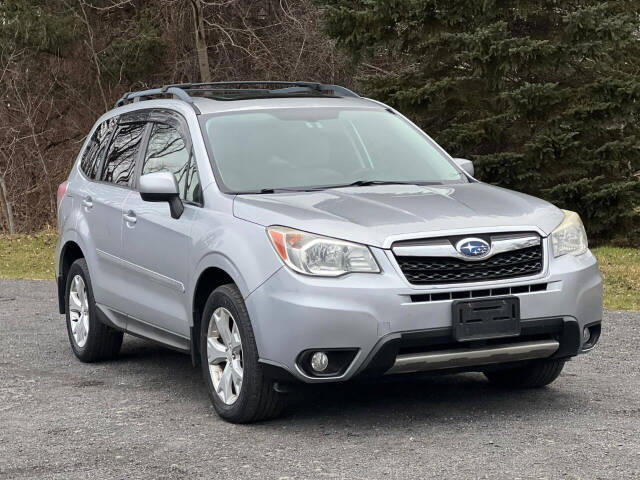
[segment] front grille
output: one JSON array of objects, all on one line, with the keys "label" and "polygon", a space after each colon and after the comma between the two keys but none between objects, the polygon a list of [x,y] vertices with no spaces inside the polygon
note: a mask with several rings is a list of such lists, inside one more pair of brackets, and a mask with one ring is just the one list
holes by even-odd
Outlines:
[{"label": "front grille", "polygon": [[487,289],[466,291],[446,292],[439,292],[423,294],[410,295],[411,302],[429,302],[476,298],[490,297],[540,292],[547,290],[547,283],[539,283],[530,285],[520,285],[512,287],[502,287]]},{"label": "front grille", "polygon": [[542,244],[521,249],[497,254],[485,260],[475,261],[469,261],[448,257],[428,257],[396,256],[397,261],[402,271],[410,283],[422,285],[427,284],[445,284],[495,280],[534,275],[542,272],[543,262]]}]

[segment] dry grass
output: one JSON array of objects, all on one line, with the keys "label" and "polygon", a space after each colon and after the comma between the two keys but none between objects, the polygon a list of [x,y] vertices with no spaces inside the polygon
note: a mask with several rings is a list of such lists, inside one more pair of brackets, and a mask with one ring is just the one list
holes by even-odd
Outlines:
[{"label": "dry grass", "polygon": [[32,235],[0,235],[0,278],[43,279],[53,280],[55,276],[54,269],[54,250],[57,237],[57,232],[53,230],[48,230]]},{"label": "dry grass", "polygon": [[607,308],[618,310],[640,310],[640,249],[609,247],[599,247],[592,250],[599,260],[599,266],[604,279],[604,290],[605,304]]},{"label": "dry grass", "polygon": [[[52,230],[48,230],[32,235],[0,235],[0,278],[45,279],[54,279],[54,256],[53,252],[58,234]],[[605,306],[610,309],[621,310],[640,310],[640,249],[609,247],[599,247],[592,250],[598,259],[605,284]]]}]

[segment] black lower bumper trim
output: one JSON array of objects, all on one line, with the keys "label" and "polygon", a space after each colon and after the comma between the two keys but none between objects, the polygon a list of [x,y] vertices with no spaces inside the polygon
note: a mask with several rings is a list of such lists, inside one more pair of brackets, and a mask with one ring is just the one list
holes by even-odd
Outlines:
[{"label": "black lower bumper trim", "polygon": [[587,352],[593,349],[598,342],[601,334],[601,321],[596,322],[585,325],[584,329],[588,329],[589,333],[589,338],[586,342],[582,344],[581,352]]},{"label": "black lower bumper trim", "polygon": [[521,335],[514,337],[461,343],[456,341],[453,334],[453,329],[449,327],[417,331],[390,334],[380,340],[373,349],[356,374],[355,377],[373,377],[382,375],[393,366],[397,355],[402,353],[423,352],[443,350],[450,348],[459,348],[463,345],[473,348],[484,346],[505,344],[536,339],[551,338],[559,341],[560,346],[551,358],[568,358],[576,355],[580,352],[581,336],[580,326],[574,317],[550,317],[552,318],[528,319],[521,321]]}]

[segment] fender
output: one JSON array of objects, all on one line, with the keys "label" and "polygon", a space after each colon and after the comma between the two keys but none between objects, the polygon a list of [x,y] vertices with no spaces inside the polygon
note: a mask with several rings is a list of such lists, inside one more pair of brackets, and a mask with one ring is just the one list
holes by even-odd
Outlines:
[{"label": "fender", "polygon": [[63,231],[62,236],[58,238],[57,246],[55,254],[55,271],[58,297],[59,307],[59,312],[63,315],[66,311],[65,298],[66,282],[62,275],[62,259],[70,242],[76,243],[86,257],[86,249],[84,241],[75,229],[67,229]]},{"label": "fender", "polygon": [[214,188],[208,188],[203,191],[206,204],[216,207],[213,209],[201,209],[199,217],[191,232],[193,242],[190,254],[191,273],[185,285],[187,301],[192,309],[197,281],[205,270],[210,267],[221,269],[231,278],[245,298],[283,265],[270,243],[264,226],[238,218],[233,215],[233,197],[222,194]]},{"label": "fender", "polygon": [[194,271],[195,273],[192,278],[189,286],[187,290],[187,295],[192,301],[197,283],[204,271],[210,268],[216,268],[222,270],[229,275],[240,291],[243,297],[246,298],[250,292],[250,288],[240,270],[232,260],[226,255],[220,252],[210,252],[203,257],[198,263]]}]

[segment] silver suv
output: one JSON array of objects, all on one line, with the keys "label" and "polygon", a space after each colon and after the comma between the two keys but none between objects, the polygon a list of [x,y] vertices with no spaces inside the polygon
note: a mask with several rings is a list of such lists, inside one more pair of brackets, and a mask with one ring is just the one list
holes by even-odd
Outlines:
[{"label": "silver suv", "polygon": [[474,180],[472,162],[453,158],[397,110],[337,86],[300,82],[244,82],[174,85],[125,95],[91,130],[67,181],[59,187],[59,242],[56,255],[60,313],[65,313],[69,338],[74,354],[85,363],[112,358],[119,352],[124,331],[190,354],[195,365],[200,364],[211,401],[221,417],[231,422],[249,422],[276,416],[294,382],[321,383],[429,371],[479,371],[496,384],[513,387],[540,387],[557,379],[566,360],[594,347],[599,337],[602,314],[602,282],[579,216],[532,197]]}]

